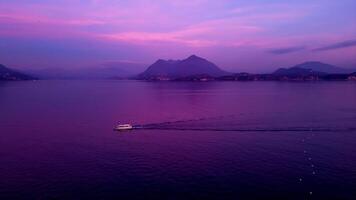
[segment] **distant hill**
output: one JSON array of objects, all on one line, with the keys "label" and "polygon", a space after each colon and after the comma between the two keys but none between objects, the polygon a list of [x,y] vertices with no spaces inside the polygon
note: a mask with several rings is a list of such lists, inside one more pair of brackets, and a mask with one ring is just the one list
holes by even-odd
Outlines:
[{"label": "distant hill", "polygon": [[310,62],[306,62],[297,65],[293,67],[296,67],[306,69],[310,69],[314,71],[327,73],[330,74],[346,74],[350,73],[355,72],[355,70],[349,69],[347,69],[339,67],[324,63],[315,61],[308,61]]},{"label": "distant hill", "polygon": [[27,70],[27,73],[37,76],[43,79],[98,79],[121,78],[125,78],[132,77],[144,70],[145,65],[140,63],[123,62],[117,61],[118,62],[112,61],[114,62],[107,62],[95,65],[89,67],[75,68],[55,68],[35,69]]},{"label": "distant hill", "polygon": [[290,68],[281,68],[272,73],[274,74],[272,75],[283,76],[300,76],[317,75],[323,75],[327,73],[311,70],[313,69],[308,69],[297,67],[292,67]]},{"label": "distant hill", "polygon": [[200,75],[204,75],[214,77],[216,77],[231,74],[222,70],[217,66],[213,63],[203,58],[199,57],[195,55],[193,55],[183,60],[164,60],[160,59],[150,66],[142,73],[138,75],[138,79],[173,79],[187,77]]},{"label": "distant hill", "polygon": [[0,81],[13,80],[35,80],[36,78],[31,76],[17,71],[6,67],[5,66],[0,64]]},{"label": "distant hill", "polygon": [[354,72],[355,70],[338,67],[332,65],[314,61],[310,62],[306,62],[301,64],[299,64],[290,68],[281,68],[272,73],[274,75],[295,76],[301,76],[316,75],[337,74],[348,74]]}]

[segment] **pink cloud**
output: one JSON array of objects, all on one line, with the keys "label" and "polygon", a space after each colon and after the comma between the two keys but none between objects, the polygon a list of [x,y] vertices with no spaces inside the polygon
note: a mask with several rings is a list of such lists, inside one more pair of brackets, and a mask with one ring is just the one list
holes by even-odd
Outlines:
[{"label": "pink cloud", "polygon": [[[295,43],[300,43],[313,35],[303,36],[288,36],[287,38],[270,36],[266,36],[269,27],[261,22],[276,23],[282,21],[297,19],[306,15],[305,11],[291,11],[285,7],[283,7],[285,11],[276,13],[256,13],[248,15],[236,16],[231,16],[219,19],[206,20],[169,31],[146,31],[135,27],[147,23],[147,19],[153,19],[164,23],[169,22],[161,15],[156,15],[158,8],[154,5],[146,8],[139,6],[138,14],[133,14],[129,8],[121,9],[117,12],[117,7],[103,9],[86,15],[91,17],[79,17],[65,19],[50,17],[38,12],[38,8],[34,9],[35,12],[29,10],[13,9],[9,12],[1,12],[0,17],[0,23],[17,24],[16,29],[4,29],[0,31],[1,35],[21,37],[34,37],[38,36],[45,37],[85,37],[93,39],[115,41],[130,43],[137,45],[150,45],[161,42],[184,45],[192,47],[227,46],[237,47],[248,46],[257,46],[261,48],[267,48],[270,46],[291,46]],[[100,33],[82,29],[83,27],[93,25],[105,25],[118,28],[125,26],[124,31],[108,33]],[[258,8],[252,7],[239,8],[238,13],[255,10]],[[126,31],[128,28],[127,24],[131,24],[133,31]],[[203,3],[198,0],[190,3],[196,4]],[[323,36],[318,35],[319,39]],[[115,18],[122,18],[117,20]]]},{"label": "pink cloud", "polygon": [[[254,51],[262,55],[266,49],[277,48],[287,48],[293,46],[306,46],[311,49],[323,44],[341,41],[355,37],[355,25],[328,28],[328,22],[326,18],[322,21],[314,21],[321,26],[316,27],[311,21],[325,14],[313,3],[263,3],[222,0],[223,1],[200,0],[181,1],[177,0],[165,1],[161,0],[153,1],[146,0],[128,1],[102,0],[59,0],[53,3],[53,1],[25,3],[0,2],[0,36],[19,38],[46,38],[54,41],[58,38],[73,39],[85,39],[107,45],[132,46],[147,50],[153,51],[158,55],[172,54],[182,56],[183,52],[195,53],[206,52],[210,49],[239,49],[239,53],[249,50],[249,54]],[[317,29],[324,26],[323,30]],[[169,51],[165,49],[175,49]],[[298,55],[303,53],[298,51]],[[234,60],[236,56],[231,56]]]},{"label": "pink cloud", "polygon": [[162,42],[177,43],[186,45],[191,46],[209,46],[217,44],[213,41],[210,41],[191,38],[187,39],[188,38],[183,38],[186,36],[187,32],[183,31],[178,31],[176,32],[161,33],[141,32],[127,32],[115,34],[103,35],[102,37],[107,39],[116,40],[123,42],[131,43],[136,44],[151,44],[157,42]]}]

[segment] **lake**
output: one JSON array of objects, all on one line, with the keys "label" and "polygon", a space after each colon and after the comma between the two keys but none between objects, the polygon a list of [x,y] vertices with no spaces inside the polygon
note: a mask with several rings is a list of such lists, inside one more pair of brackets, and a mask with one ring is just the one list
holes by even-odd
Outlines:
[{"label": "lake", "polygon": [[[0,82],[0,199],[194,199],[356,199],[356,82],[162,82],[99,80],[75,81],[46,81]],[[131,123],[145,128],[124,132],[116,132],[112,129],[119,123]]]}]

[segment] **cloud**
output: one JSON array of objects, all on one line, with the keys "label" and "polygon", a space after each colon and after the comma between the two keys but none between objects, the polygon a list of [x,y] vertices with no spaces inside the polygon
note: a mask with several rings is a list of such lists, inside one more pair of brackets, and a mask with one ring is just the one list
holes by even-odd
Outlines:
[{"label": "cloud", "polygon": [[120,41],[128,43],[139,44],[159,44],[159,42],[163,42],[181,44],[192,47],[204,47],[221,45],[226,46],[241,46],[247,43],[251,43],[250,37],[264,31],[262,28],[243,23],[233,18],[231,19],[218,19],[210,20],[170,31],[127,31],[105,34],[97,34],[101,38]]},{"label": "cloud", "polygon": [[268,52],[274,54],[278,55],[285,54],[293,53],[299,51],[305,50],[307,48],[304,46],[295,46],[293,47],[281,48],[269,50]]},{"label": "cloud", "polygon": [[201,32],[199,31],[206,31],[197,29],[195,30],[188,30],[171,32],[165,33],[167,32],[158,32],[154,33],[150,32],[127,32],[114,34],[110,34],[102,35],[103,38],[116,40],[129,43],[138,44],[148,44],[164,42],[184,44],[190,46],[200,47],[207,46],[211,46],[215,44],[215,42],[202,39],[193,38],[192,36]]},{"label": "cloud", "polygon": [[[351,6],[345,6],[345,2],[337,2],[330,4],[304,0],[287,3],[281,0],[262,1],[222,0],[217,1],[209,0],[120,0],[59,0],[55,1],[43,0],[18,0],[0,1],[0,45],[10,39],[18,42],[13,43],[20,53],[7,54],[20,59],[23,55],[22,45],[28,45],[34,48],[41,46],[43,40],[52,42],[50,49],[57,46],[62,47],[68,51],[67,57],[72,55],[72,48],[84,49],[82,55],[87,54],[88,47],[101,53],[81,58],[86,61],[90,58],[107,58],[105,54],[110,54],[110,58],[131,59],[153,59],[157,57],[173,57],[177,55],[181,56],[190,53],[211,52],[210,56],[219,57],[223,60],[231,58],[237,63],[248,64],[239,61],[242,55],[259,54],[270,60],[307,59],[319,59],[336,60],[347,59],[352,61],[354,49],[350,48],[341,54],[337,51],[332,51],[325,55],[314,54],[309,52],[323,51],[354,46],[356,39],[328,46],[320,46],[320,44],[333,44],[327,42],[353,38],[356,30],[351,21],[346,18],[352,15]],[[328,9],[340,14],[329,23],[324,23],[328,16]],[[336,11],[334,4],[348,9]],[[38,57],[42,57],[44,50],[37,52]],[[128,48],[135,49],[126,54]],[[139,57],[135,51],[142,52]],[[79,44],[74,41],[86,41]],[[22,41],[33,41],[31,44]],[[62,44],[65,40],[70,44]],[[2,54],[2,59],[7,58]]]},{"label": "cloud", "polygon": [[322,47],[314,49],[312,50],[315,51],[326,51],[338,49],[345,48],[347,48],[351,47],[356,46],[356,40],[346,40],[348,41],[344,41],[337,43]]},{"label": "cloud", "polygon": [[227,13],[231,9],[236,8],[236,5],[230,5],[229,0],[214,1],[208,0],[196,0],[184,1],[176,0],[168,1],[160,0],[154,1],[146,0],[126,1],[104,0],[90,0],[89,4],[82,1],[62,0],[55,4],[49,3],[35,3],[22,5],[5,3],[0,10],[0,25],[4,27],[0,32],[0,37],[7,36],[22,38],[46,38],[50,39],[65,38],[71,39],[84,38],[89,40],[112,43],[147,47],[151,46],[178,45],[187,48],[226,46],[238,48],[250,46],[258,46],[264,49],[271,46],[290,46],[290,44],[280,44],[270,33],[270,26],[276,24],[301,18],[305,15],[305,9],[294,11],[288,6],[277,5],[269,6],[270,11],[263,6],[252,4],[237,7],[243,13]]}]

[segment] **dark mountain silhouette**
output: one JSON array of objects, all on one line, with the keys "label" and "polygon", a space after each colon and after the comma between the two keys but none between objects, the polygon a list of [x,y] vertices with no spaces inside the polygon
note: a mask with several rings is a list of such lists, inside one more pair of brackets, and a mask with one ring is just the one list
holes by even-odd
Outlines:
[{"label": "dark mountain silhouette", "polygon": [[300,76],[317,75],[323,75],[327,73],[311,70],[313,69],[308,69],[297,67],[292,67],[290,68],[281,68],[272,73],[274,74],[272,75],[283,76]]},{"label": "dark mountain silhouette", "polygon": [[309,61],[311,62],[306,62],[302,63],[290,68],[281,68],[277,70],[273,73],[273,75],[294,76],[301,76],[316,75],[337,74],[348,74],[353,72],[356,70],[342,68],[338,67],[332,65],[314,61]]},{"label": "dark mountain silhouette", "polygon": [[347,69],[339,67],[324,63],[315,61],[308,61],[310,62],[305,62],[301,64],[294,66],[295,67],[306,69],[310,69],[314,71],[322,72],[330,74],[330,73],[334,74],[341,73],[339,74],[346,73],[351,73],[355,71],[356,70],[348,69]]},{"label": "dark mountain silhouette", "polygon": [[33,80],[37,79],[33,77],[28,75],[14,70],[6,67],[5,66],[0,64],[0,80]]},{"label": "dark mountain silhouette", "polygon": [[29,74],[34,75],[43,79],[106,79],[115,77],[122,78],[126,78],[134,76],[140,72],[145,68],[145,65],[141,63],[137,63],[118,61],[114,61],[110,62],[107,62],[87,67],[77,68],[72,69],[64,68],[55,68],[33,69],[25,71]]},{"label": "dark mountain silhouette", "polygon": [[205,59],[199,57],[195,55],[193,55],[183,60],[165,60],[159,59],[153,64],[147,68],[147,70],[137,76],[140,79],[149,79],[164,78],[173,79],[192,76],[199,75],[205,75],[213,77],[217,77],[230,74],[230,73],[224,71],[214,64]]}]

